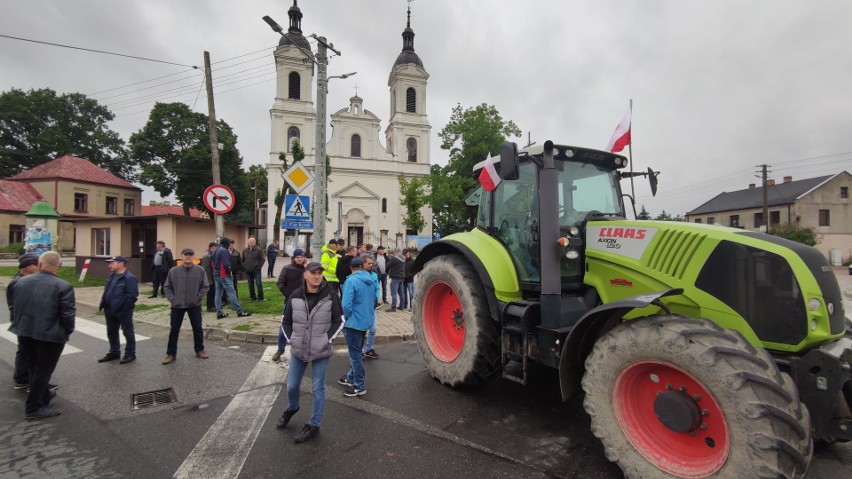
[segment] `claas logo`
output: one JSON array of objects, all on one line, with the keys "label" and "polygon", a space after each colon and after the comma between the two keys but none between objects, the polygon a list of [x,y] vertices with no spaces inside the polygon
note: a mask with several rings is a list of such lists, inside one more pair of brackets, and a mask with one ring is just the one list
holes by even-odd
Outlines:
[{"label": "claas logo", "polygon": [[600,231],[599,237],[606,238],[616,238],[639,239],[644,239],[647,231],[644,229],[631,228],[613,227],[603,227]]}]

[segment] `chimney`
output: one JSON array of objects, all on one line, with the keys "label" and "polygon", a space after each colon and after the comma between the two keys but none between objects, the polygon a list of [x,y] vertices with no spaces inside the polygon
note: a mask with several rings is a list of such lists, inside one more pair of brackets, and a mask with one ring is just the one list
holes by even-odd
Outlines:
[{"label": "chimney", "polygon": [[792,181],[792,176],[784,176],[783,181],[785,183],[791,183]]},{"label": "chimney", "polygon": [[771,186],[775,185],[775,180],[773,179],[767,179],[767,186]]},{"label": "chimney", "polygon": [[154,200],[150,200],[149,202],[149,206],[156,206],[157,204],[158,203]]},{"label": "chimney", "polygon": [[[170,206],[170,201],[163,201],[163,206]],[[774,185],[774,182],[773,183]]]},{"label": "chimney", "polygon": [[749,185],[749,189],[754,189],[756,185],[754,184],[756,183],[752,183],[750,184]]}]

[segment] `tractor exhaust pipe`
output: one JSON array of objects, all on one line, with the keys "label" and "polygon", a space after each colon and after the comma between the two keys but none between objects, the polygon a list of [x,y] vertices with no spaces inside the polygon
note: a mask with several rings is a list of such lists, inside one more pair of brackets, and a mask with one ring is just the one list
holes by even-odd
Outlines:
[{"label": "tractor exhaust pipe", "polygon": [[[555,329],[560,327],[561,319],[561,295],[560,250],[557,242],[559,238],[558,185],[558,173],[555,168],[553,142],[549,140],[545,142],[542,159],[543,165],[539,172],[539,231],[541,286],[541,327],[547,329]],[[549,347],[548,343],[540,340],[539,345]]]}]

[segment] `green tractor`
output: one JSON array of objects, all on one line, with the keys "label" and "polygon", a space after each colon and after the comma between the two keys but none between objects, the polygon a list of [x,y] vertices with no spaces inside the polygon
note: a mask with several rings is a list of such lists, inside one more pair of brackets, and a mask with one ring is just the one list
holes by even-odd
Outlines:
[{"label": "green tractor", "polygon": [[594,434],[602,441],[608,458],[618,464],[628,477],[724,478],[800,478],[806,474],[815,440],[831,443],[852,440],[851,381],[852,346],[839,285],[827,260],[815,249],[769,235],[713,225],[627,220],[619,180],[632,176],[647,176],[656,191],[656,172],[623,173],[627,158],[607,152],[548,143],[519,151],[513,143],[503,145],[498,165],[502,182],[492,192],[476,191],[467,201],[478,206],[475,230],[448,236],[425,247],[417,257],[413,324],[424,362],[433,377],[452,387],[478,385],[500,371],[503,377],[525,384],[530,362],[557,369],[563,401],[582,391]]}]

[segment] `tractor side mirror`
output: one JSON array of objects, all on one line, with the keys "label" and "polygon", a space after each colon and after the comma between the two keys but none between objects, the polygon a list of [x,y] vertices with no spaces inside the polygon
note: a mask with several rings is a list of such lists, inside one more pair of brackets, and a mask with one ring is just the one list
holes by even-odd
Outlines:
[{"label": "tractor side mirror", "polygon": [[500,174],[502,179],[507,180],[517,180],[519,177],[517,146],[514,142],[506,142],[501,146],[500,161]]},{"label": "tractor side mirror", "polygon": [[656,195],[658,183],[657,178],[657,172],[655,172],[649,167],[647,172],[649,180],[652,196]]}]

